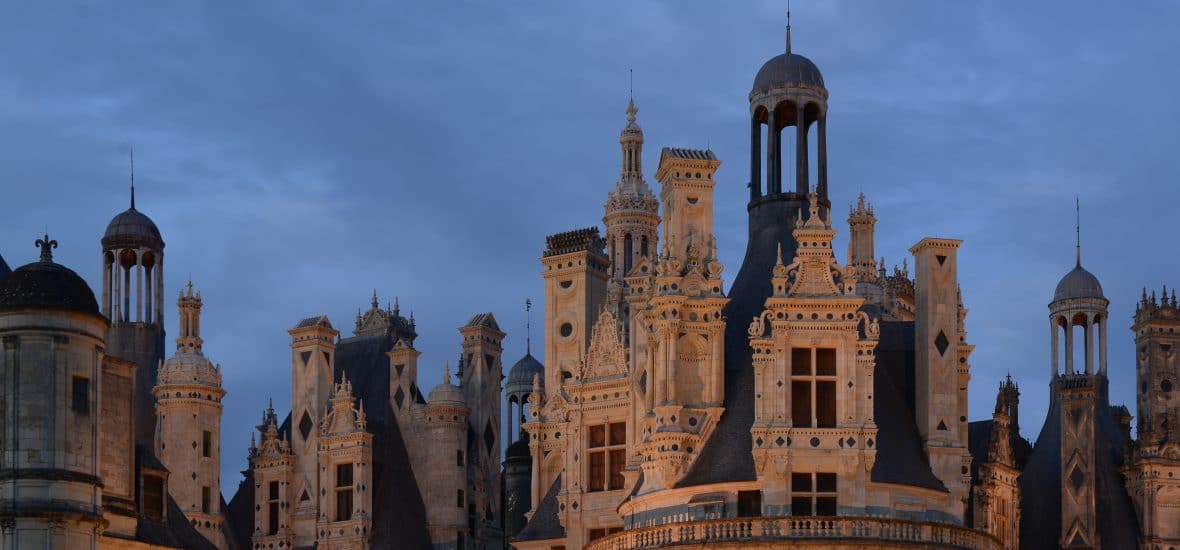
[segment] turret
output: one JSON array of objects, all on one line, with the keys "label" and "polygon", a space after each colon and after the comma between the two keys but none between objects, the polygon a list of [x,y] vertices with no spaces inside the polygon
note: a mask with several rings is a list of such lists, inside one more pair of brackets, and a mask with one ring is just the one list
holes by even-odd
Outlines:
[{"label": "turret", "polygon": [[292,476],[292,494],[309,496],[306,500],[300,496],[294,505],[291,522],[296,545],[311,544],[316,540],[317,500],[310,495],[322,495],[327,488],[319,486],[320,474],[316,465],[319,446],[319,432],[316,428],[317,422],[323,415],[333,390],[335,343],[338,334],[327,317],[322,315],[305,319],[288,331],[291,336],[292,362],[291,435],[290,445],[297,458]]},{"label": "turret", "polygon": [[471,479],[471,497],[476,519],[476,531],[470,536],[483,540],[493,540],[502,536],[502,513],[500,467],[502,447],[500,429],[503,371],[501,359],[502,341],[505,336],[491,313],[475,314],[461,329],[464,369],[461,378],[461,389],[470,412],[468,423],[475,429],[473,441],[468,447],[469,460],[468,469]]},{"label": "turret", "polygon": [[[203,536],[219,547],[224,547],[225,543],[221,528],[224,513],[220,508],[220,433],[223,396],[221,369],[203,355],[200,332],[201,294],[194,291],[190,281],[177,300],[179,325],[176,353],[162,364],[153,393],[156,399],[157,427],[155,453],[170,472],[192,472],[192,478],[169,486],[169,492],[186,517]],[[195,439],[196,447],[190,445]]]},{"label": "turret", "polygon": [[271,404],[263,413],[262,421],[257,427],[259,438],[257,445],[252,434],[249,450],[250,467],[253,473],[255,508],[252,541],[255,548],[292,548],[295,536],[292,527],[292,503],[291,482],[294,471],[295,457],[288,442],[279,431],[276,414]]},{"label": "turret", "polygon": [[425,423],[430,456],[435,458],[432,467],[424,472],[428,478],[427,493],[423,495],[427,508],[426,512],[429,532],[436,548],[464,548],[463,540],[471,535],[468,530],[468,512],[471,495],[467,494],[467,480],[468,462],[466,434],[468,414],[472,412],[468,406],[463,391],[451,383],[449,363],[444,366],[444,381],[430,392],[425,409]]},{"label": "turret", "polygon": [[342,373],[339,383],[335,384],[329,406],[319,423],[318,457],[320,494],[316,524],[317,537],[315,546],[330,548],[368,548],[372,527],[373,505],[373,435],[367,431],[367,422],[362,403],[358,404],[347,377]]},{"label": "turret", "polygon": [[620,135],[620,143],[622,150],[622,170],[619,181],[608,196],[603,221],[606,227],[606,237],[610,269],[610,290],[609,308],[619,309],[622,301],[625,278],[642,258],[653,258],[657,250],[659,218],[659,201],[643,179],[642,160],[643,132],[636,122],[637,109],[632,99],[627,109],[627,123]]}]

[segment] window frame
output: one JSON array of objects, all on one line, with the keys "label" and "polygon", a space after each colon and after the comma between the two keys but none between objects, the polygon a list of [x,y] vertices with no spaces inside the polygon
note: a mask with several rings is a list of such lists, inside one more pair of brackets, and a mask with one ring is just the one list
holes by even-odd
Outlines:
[{"label": "window frame", "polygon": [[355,483],[355,475],[353,462],[336,464],[335,471],[334,493],[336,506],[335,521],[348,521],[352,519],[353,515],[354,500],[353,487]]},{"label": "window frame", "polygon": [[267,535],[276,535],[279,530],[281,489],[279,481],[270,481],[268,485],[268,531]]},{"label": "window frame", "polygon": [[[789,352],[791,357],[789,390],[791,398],[791,418],[793,427],[814,428],[838,428],[839,421],[837,392],[838,392],[839,361],[837,348],[807,347],[791,347]],[[797,385],[806,386],[809,401],[810,417],[805,425],[801,423],[797,417],[796,389]],[[821,350],[825,352],[830,351],[832,356],[832,374],[819,374],[819,359]],[[819,401],[821,384],[831,389],[831,401],[830,410],[821,406]],[[796,360],[800,355],[797,351],[809,350],[806,372],[800,372]],[[821,423],[821,412],[825,415],[830,414],[830,419]]]},{"label": "window frame", "polygon": [[588,426],[585,443],[587,451],[586,470],[587,492],[605,492],[625,489],[626,482],[622,472],[626,464],[627,434],[627,425],[625,421],[617,422],[605,421]]},{"label": "window frame", "polygon": [[[796,517],[833,517],[839,515],[838,507],[839,499],[839,483],[837,474],[830,472],[792,472],[790,496],[791,516]],[[797,503],[801,503],[803,499],[807,499],[808,513],[804,514],[796,514]],[[826,506],[830,501],[832,514],[820,514],[820,506]],[[830,481],[830,489],[821,488],[821,482],[827,482]],[[806,478],[807,487],[801,487],[801,482]]]},{"label": "window frame", "polygon": [[203,430],[202,435],[202,458],[213,458],[213,453],[212,432],[209,430]]},{"label": "window frame", "polygon": [[91,410],[90,401],[90,378],[79,376],[72,376],[72,383],[71,410],[78,415],[88,416]]}]

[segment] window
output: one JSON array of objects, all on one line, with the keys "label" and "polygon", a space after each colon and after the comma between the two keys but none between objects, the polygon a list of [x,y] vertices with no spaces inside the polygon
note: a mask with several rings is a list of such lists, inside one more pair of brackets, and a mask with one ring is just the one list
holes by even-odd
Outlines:
[{"label": "window", "polygon": [[84,415],[88,415],[90,410],[90,400],[89,379],[82,377],[73,377],[72,382],[72,410],[76,413]]},{"label": "window", "polygon": [[207,514],[211,513],[211,488],[206,486],[202,487],[201,500],[201,507],[202,513]]},{"label": "window", "polygon": [[460,508],[464,507],[465,498],[464,491],[460,488],[457,492],[457,497],[456,506]]},{"label": "window", "polygon": [[606,530],[599,528],[597,529],[590,529],[588,535],[588,541],[593,541],[602,538],[606,535]]},{"label": "window", "polygon": [[336,521],[345,521],[352,519],[353,505],[353,464],[337,464],[336,471]]},{"label": "window", "polygon": [[793,425],[797,427],[814,427],[827,428],[836,426],[836,350],[832,348],[791,348],[791,404]]},{"label": "window", "polygon": [[738,517],[761,517],[761,491],[738,491]]},{"label": "window", "polygon": [[456,466],[464,466],[464,451],[460,449],[456,451]]},{"label": "window", "polygon": [[269,483],[268,506],[269,517],[268,528],[268,535],[276,535],[279,529],[279,481],[272,481]]},{"label": "window", "polygon": [[212,433],[209,431],[203,431],[202,446],[202,456],[207,458],[212,457]]},{"label": "window", "polygon": [[589,470],[587,478],[589,479],[588,491],[620,490],[624,488],[624,479],[622,472],[626,462],[626,423],[612,423],[600,425],[590,426],[588,436],[587,446],[590,450],[588,464]]},{"label": "window", "polygon": [[164,481],[162,477],[144,475],[142,482],[142,504],[144,516],[155,521],[163,521],[164,517]]},{"label": "window", "polygon": [[793,516],[837,516],[837,479],[835,473],[791,473],[791,508]]}]

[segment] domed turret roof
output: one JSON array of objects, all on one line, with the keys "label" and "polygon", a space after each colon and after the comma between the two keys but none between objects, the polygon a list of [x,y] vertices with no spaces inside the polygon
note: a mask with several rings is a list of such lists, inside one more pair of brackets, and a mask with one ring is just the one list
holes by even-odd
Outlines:
[{"label": "domed turret roof", "polygon": [[810,60],[802,55],[791,53],[784,53],[772,58],[765,63],[758,72],[754,80],[753,89],[757,90],[775,86],[796,86],[803,85],[824,88],[823,76],[817,66]]},{"label": "domed turret roof", "polygon": [[450,379],[449,364],[444,367],[444,378],[443,382],[430,391],[428,398],[428,404],[435,406],[443,405],[448,406],[461,406],[466,407],[465,398],[462,391],[456,386],[452,385]]},{"label": "domed turret roof", "polygon": [[149,217],[133,207],[115,216],[108,225],[102,241],[105,246],[114,245],[135,244],[152,245],[162,248],[163,244],[161,234],[156,225]]},{"label": "domed turret roof", "polygon": [[1104,298],[1101,285],[1097,277],[1083,268],[1079,263],[1076,267],[1064,276],[1057,285],[1054,295],[1054,301],[1076,298]]},{"label": "domed turret roof", "polygon": [[533,380],[536,375],[540,375],[542,380],[544,379],[544,365],[528,352],[524,357],[519,360],[510,370],[507,379],[505,387],[505,392],[510,395],[531,392],[533,387]]},{"label": "domed turret roof", "polygon": [[15,309],[48,309],[72,311],[101,315],[93,292],[86,282],[72,270],[52,261],[51,247],[56,247],[57,243],[46,238],[37,241],[42,250],[40,261],[25,265],[13,271],[0,282],[0,310]]},{"label": "domed turret roof", "polygon": [[505,459],[518,458],[530,458],[529,445],[526,437],[523,437],[512,444],[507,448],[505,455]]}]

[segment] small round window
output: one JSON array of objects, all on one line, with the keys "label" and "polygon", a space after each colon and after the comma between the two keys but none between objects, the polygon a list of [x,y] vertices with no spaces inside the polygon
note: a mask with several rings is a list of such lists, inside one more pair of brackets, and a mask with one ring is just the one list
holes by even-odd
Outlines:
[{"label": "small round window", "polygon": [[572,324],[567,322],[562,324],[559,328],[559,332],[562,337],[568,337],[572,334],[573,330]]},{"label": "small round window", "polygon": [[1172,393],[1173,385],[1170,380],[1165,380],[1161,382],[1161,389],[1163,393],[1168,394]]}]

